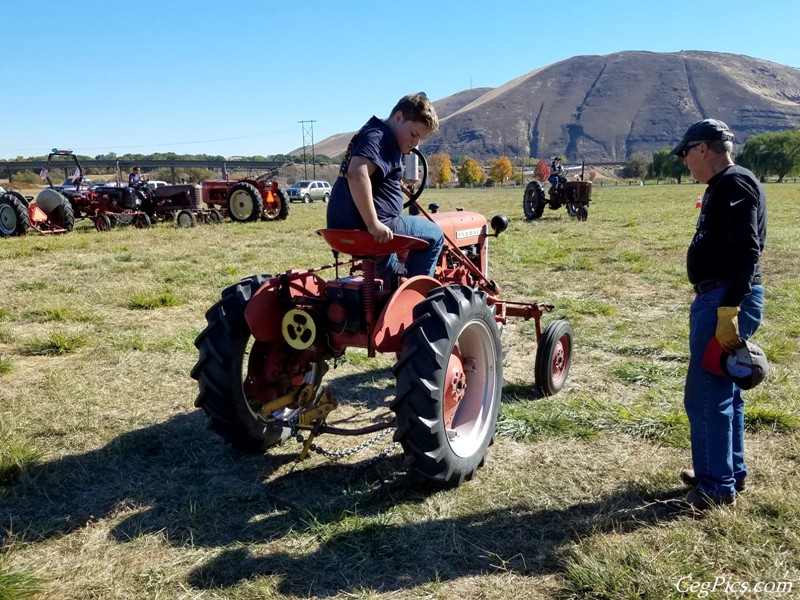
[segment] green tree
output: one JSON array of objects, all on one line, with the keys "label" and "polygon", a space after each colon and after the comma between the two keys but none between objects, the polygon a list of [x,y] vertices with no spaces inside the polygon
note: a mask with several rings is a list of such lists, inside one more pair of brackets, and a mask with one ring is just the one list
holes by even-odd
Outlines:
[{"label": "green tree", "polygon": [[800,130],[796,129],[779,132],[769,132],[749,138],[742,147],[736,158],[737,163],[751,170],[758,177],[763,180],[769,175],[777,175],[778,182],[782,182],[785,176],[800,172]]},{"label": "green tree", "polygon": [[504,156],[493,161],[490,171],[490,176],[494,182],[500,182],[501,188],[504,182],[511,178],[513,170],[510,160]]},{"label": "green tree", "polygon": [[625,171],[626,176],[630,178],[644,179],[648,172],[651,161],[649,157],[642,153],[633,153],[626,164]]},{"label": "green tree", "polygon": [[478,162],[472,158],[465,158],[458,170],[458,175],[461,183],[467,186],[471,186],[485,181],[486,177]]},{"label": "green tree", "polygon": [[670,149],[663,149],[654,153],[652,161],[648,169],[648,176],[652,178],[674,178],[679,184],[684,176],[689,175],[689,171],[681,157],[669,154]]}]

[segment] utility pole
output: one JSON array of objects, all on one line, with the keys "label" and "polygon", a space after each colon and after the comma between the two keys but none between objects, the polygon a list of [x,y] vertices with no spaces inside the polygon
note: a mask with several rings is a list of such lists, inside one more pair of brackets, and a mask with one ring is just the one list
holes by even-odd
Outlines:
[{"label": "utility pole", "polygon": [[302,125],[303,141],[303,154],[304,174],[304,178],[308,179],[307,173],[306,154],[306,150],[309,139],[310,141],[312,156],[312,161],[313,179],[316,179],[315,158],[314,147],[313,126],[314,120],[303,120],[298,122]]}]

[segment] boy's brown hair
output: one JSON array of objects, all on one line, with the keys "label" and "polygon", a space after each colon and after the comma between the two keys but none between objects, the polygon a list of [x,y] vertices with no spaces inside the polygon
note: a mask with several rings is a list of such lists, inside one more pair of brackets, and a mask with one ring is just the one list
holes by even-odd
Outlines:
[{"label": "boy's brown hair", "polygon": [[433,105],[424,93],[408,94],[400,99],[391,112],[390,116],[395,114],[398,110],[402,113],[404,120],[409,120],[422,123],[428,127],[431,133],[436,132],[439,127],[438,118]]}]

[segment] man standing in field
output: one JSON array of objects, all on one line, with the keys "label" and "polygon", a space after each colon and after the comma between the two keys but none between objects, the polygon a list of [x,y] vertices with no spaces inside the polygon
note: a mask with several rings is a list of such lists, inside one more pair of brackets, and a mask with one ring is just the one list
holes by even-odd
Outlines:
[{"label": "man standing in field", "polygon": [[696,294],[690,310],[690,361],[686,378],[684,404],[690,425],[693,468],[681,470],[681,480],[694,487],[681,502],[683,507],[699,510],[733,503],[737,492],[743,492],[748,471],[744,457],[744,403],[739,386],[727,376],[716,374],[703,367],[703,356],[713,338],[729,354],[734,354],[757,329],[763,317],[763,294],[761,260],[766,236],[766,196],[763,188],[752,172],[734,164],[731,156],[733,135],[724,121],[705,119],[692,125],[671,153],[682,158],[695,179],[707,185],[695,233],[687,253],[687,274]]}]

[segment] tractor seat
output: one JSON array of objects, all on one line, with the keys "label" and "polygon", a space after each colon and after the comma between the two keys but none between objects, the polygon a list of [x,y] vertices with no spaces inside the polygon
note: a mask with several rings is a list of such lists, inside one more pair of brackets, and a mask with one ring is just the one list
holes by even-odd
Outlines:
[{"label": "tractor seat", "polygon": [[356,230],[328,229],[321,229],[316,232],[322,236],[333,250],[356,257],[371,257],[382,256],[407,250],[419,250],[430,246],[427,241],[415,237],[395,234],[392,240],[386,243],[377,243],[368,231]]}]

